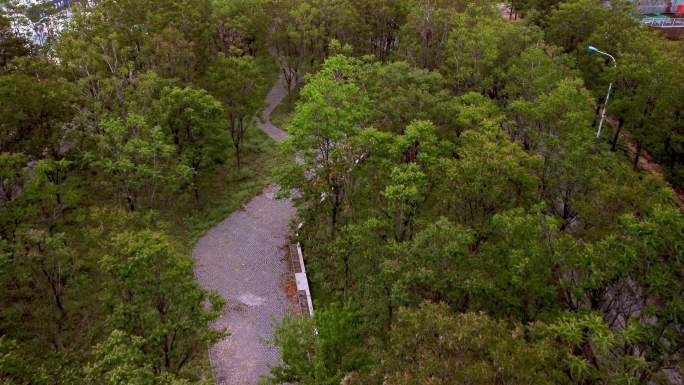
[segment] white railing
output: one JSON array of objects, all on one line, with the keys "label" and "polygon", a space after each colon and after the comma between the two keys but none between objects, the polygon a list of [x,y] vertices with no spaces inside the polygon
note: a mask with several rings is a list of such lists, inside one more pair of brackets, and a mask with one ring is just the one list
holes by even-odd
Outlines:
[{"label": "white railing", "polygon": [[[313,304],[307,275],[302,251],[300,242],[297,242],[296,246],[296,250],[300,273],[295,272],[295,277],[296,287],[298,292],[302,291],[305,295],[307,303],[307,308],[309,316],[313,318]],[[303,225],[303,223],[300,223],[297,228],[297,236],[299,230]]]},{"label": "white railing", "polygon": [[646,17],[642,19],[642,23],[649,26],[653,27],[664,28],[684,28],[684,18],[675,18],[653,17]]}]

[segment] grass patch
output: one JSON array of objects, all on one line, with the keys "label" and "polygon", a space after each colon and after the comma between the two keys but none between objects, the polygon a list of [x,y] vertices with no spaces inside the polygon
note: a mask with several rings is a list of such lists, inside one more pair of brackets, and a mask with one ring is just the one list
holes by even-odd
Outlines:
[{"label": "grass patch", "polygon": [[[229,148],[229,156],[225,163],[216,168],[213,173],[208,173],[199,181],[200,191],[200,203],[198,204],[187,194],[162,214],[168,222],[173,224],[176,234],[190,253],[196,242],[214,226],[239,209],[273,182],[272,169],[283,161],[277,149],[277,143],[257,127],[251,126],[245,135],[240,169],[237,168],[235,153],[233,148]],[[204,352],[192,365],[190,369],[195,378],[213,382],[213,375],[207,348]],[[278,73],[276,63],[270,59],[260,60],[260,65],[269,76],[269,83],[275,83]]]},{"label": "grass patch", "polygon": [[170,212],[169,221],[179,225],[180,236],[190,248],[193,244],[212,227],[240,208],[272,182],[272,168],[281,162],[277,149],[277,143],[256,127],[251,127],[245,139],[241,169],[237,169],[234,153],[231,148],[231,155],[225,164],[220,165],[213,173],[205,176],[200,182],[200,204],[198,205],[189,196]]},{"label": "grass patch", "polygon": [[[237,169],[234,148],[229,148],[229,158],[211,174],[205,175],[199,183],[201,194],[199,206],[188,195],[183,203],[173,210],[171,221],[177,224],[182,233],[180,235],[188,246],[192,247],[206,232],[233,212],[239,209],[272,182],[272,169],[282,161],[277,150],[277,143],[257,127],[252,126],[248,130],[244,139],[241,168]],[[271,56],[258,56],[257,61],[267,78],[269,84],[276,83],[279,73],[278,66]],[[282,108],[282,103],[276,108]]]},{"label": "grass patch", "polygon": [[[226,162],[218,167],[211,173],[206,173],[200,181],[200,202],[198,206],[191,194],[184,194],[166,208],[160,210],[161,219],[169,225],[169,230],[182,244],[189,255],[195,243],[211,228],[239,209],[267,186],[273,182],[272,169],[283,160],[277,149],[277,143],[256,127],[250,127],[245,138],[241,167],[238,171],[233,148],[229,149],[230,155]],[[185,372],[190,378],[201,379],[214,383],[207,349],[203,354],[190,364]]]},{"label": "grass patch", "polygon": [[[294,107],[299,96],[299,90],[297,89],[290,93],[290,95],[286,96],[283,100],[274,110],[271,115],[270,120],[272,124],[286,131],[291,118],[294,111]],[[292,110],[290,110],[290,105],[292,106]]]},{"label": "grass patch", "polygon": [[[138,230],[143,226],[155,231],[162,231],[177,241],[178,253],[184,253],[189,259],[195,242],[213,226],[238,209],[273,182],[272,169],[281,162],[277,143],[255,126],[248,128],[243,153],[243,167],[238,171],[232,146],[227,149],[229,155],[227,161],[210,172],[204,172],[200,180],[200,204],[196,203],[192,193],[160,194],[153,208],[139,205],[132,220],[117,216],[118,210],[127,211],[125,203],[112,187],[112,183],[94,169],[75,170],[66,182],[74,184],[74,189],[83,195],[78,202],[79,209],[73,211],[75,218],[65,222],[58,231],[80,233],[85,231],[96,236],[101,231],[105,238],[92,240],[97,246],[92,253],[86,249],[92,247],[90,238],[78,245],[75,252],[88,251],[96,259],[101,246],[106,244],[106,238],[111,230],[119,231]],[[83,310],[89,312],[91,321],[95,326],[87,331],[92,342],[106,339],[107,327],[103,320],[106,315],[97,304],[100,295],[90,293],[84,293]],[[185,366],[181,374],[189,379],[213,383],[208,351],[206,349]],[[96,293],[101,289],[100,280],[102,272],[95,265],[78,274],[87,274],[93,283],[92,290]],[[83,356],[73,354],[74,360],[85,359],[85,351]],[[85,229],[77,227],[81,222],[91,228]],[[187,279],[195,279],[195,275],[189,275]]]}]

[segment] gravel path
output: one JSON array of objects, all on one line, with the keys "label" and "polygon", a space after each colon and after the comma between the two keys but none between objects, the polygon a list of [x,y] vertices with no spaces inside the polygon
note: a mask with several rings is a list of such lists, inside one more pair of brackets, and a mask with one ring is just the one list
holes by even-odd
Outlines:
[{"label": "gravel path", "polygon": [[273,111],[287,95],[287,89],[282,78],[281,78],[271,90],[267,96],[266,101],[267,106],[264,111],[262,117],[263,123],[260,123],[260,128],[276,141],[281,141],[287,136],[286,132],[270,123],[270,116]]},{"label": "gravel path", "polygon": [[[290,200],[277,200],[274,196],[279,187],[273,185],[247,203],[241,210],[234,213],[212,229],[198,241],[193,251],[196,276],[203,287],[218,291],[228,302],[225,311],[213,327],[229,329],[231,335],[211,347],[209,353],[216,385],[257,385],[260,376],[268,374],[270,365],[277,365],[280,361],[279,351],[264,342],[271,337],[275,324],[280,321],[287,310],[288,300],[283,288],[283,279],[289,274],[285,257],[289,224],[296,212]],[[286,133],[270,123],[269,115],[287,93],[280,80],[273,88],[266,99],[267,105],[260,128],[277,141],[286,138]]]}]

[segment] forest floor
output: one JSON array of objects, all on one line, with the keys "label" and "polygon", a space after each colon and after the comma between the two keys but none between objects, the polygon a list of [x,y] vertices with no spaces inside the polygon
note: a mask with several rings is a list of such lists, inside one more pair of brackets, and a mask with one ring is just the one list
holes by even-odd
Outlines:
[{"label": "forest floor", "polygon": [[270,115],[270,120],[272,124],[286,131],[293,114],[294,107],[299,96],[299,90],[295,90],[288,95],[286,95],[282,102],[274,109]]},{"label": "forest floor", "polygon": [[[210,230],[197,243],[193,251],[196,276],[203,287],[216,291],[228,302],[223,313],[213,326],[219,329],[227,329],[231,334],[210,348],[209,355],[216,385],[257,385],[260,377],[269,373],[269,367],[280,363],[280,352],[269,343],[276,325],[289,310],[290,304],[286,294],[284,281],[290,278],[286,256],[289,225],[296,213],[291,201],[276,199],[278,186],[273,184]],[[280,81],[273,88],[266,99],[267,107],[258,127],[276,141],[282,141],[286,136],[285,132],[270,122],[270,115],[285,96],[286,90]]]},{"label": "forest floor", "polygon": [[[640,155],[638,162],[638,167],[646,172],[659,178],[666,184],[671,187],[674,193],[675,202],[680,209],[684,211],[684,189],[675,186],[669,183],[665,176],[664,172],[659,164],[655,162],[646,150],[642,149]],[[632,159],[634,159],[637,149],[637,147],[630,133],[623,130],[620,134],[620,140],[623,144],[623,148],[627,155]]]},{"label": "forest floor", "polygon": [[[645,149],[641,149],[640,156],[638,162],[638,168],[639,168],[647,173],[656,177],[673,189],[675,202],[680,209],[684,211],[684,189],[675,186],[669,183],[662,168],[658,163],[654,161],[650,154]],[[618,143],[618,147],[621,147],[630,160],[633,160],[637,151],[637,146],[633,138],[629,132],[623,129],[620,133]],[[611,119],[607,119],[614,130],[617,126],[617,122]]]},{"label": "forest floor", "polygon": [[244,206],[249,200],[262,191],[272,182],[272,169],[281,162],[277,155],[277,143],[261,130],[250,127],[245,138],[243,153],[243,163],[240,170],[236,168],[234,156],[231,150],[231,158],[212,175],[208,175],[199,182],[201,194],[201,204],[198,208],[192,200],[180,206],[179,211],[183,211],[183,215],[178,217],[183,223],[178,226],[186,231],[182,236],[186,240],[186,244],[193,245],[210,229],[223,220],[230,214]]}]

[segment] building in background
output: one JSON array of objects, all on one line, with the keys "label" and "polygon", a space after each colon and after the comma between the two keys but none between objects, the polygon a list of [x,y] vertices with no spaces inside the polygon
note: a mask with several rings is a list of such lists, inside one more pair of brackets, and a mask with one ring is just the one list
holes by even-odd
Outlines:
[{"label": "building in background", "polygon": [[28,0],[4,1],[0,0],[0,9],[11,21],[13,29],[18,33],[26,37],[37,46],[43,46],[53,37],[57,35],[64,27],[72,14],[72,6],[75,6],[77,2],[73,0]]},{"label": "building in background", "polygon": [[52,0],[52,4],[56,7],[55,8],[61,9],[65,9],[71,6],[71,0]]},{"label": "building in background", "polygon": [[684,0],[635,0],[635,9],[639,14],[656,15],[662,14],[669,15],[681,16],[684,11]]},{"label": "building in background", "polygon": [[644,24],[661,31],[667,38],[674,39],[682,39],[684,36],[684,0],[634,0],[635,5],[635,9]]},{"label": "building in background", "polygon": [[43,45],[52,37],[53,37],[61,31],[72,14],[71,8],[73,4],[72,0],[50,0],[46,3],[42,4],[40,11],[40,18],[34,25],[34,31],[33,40],[37,45]]}]

